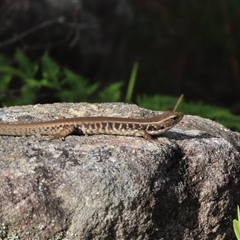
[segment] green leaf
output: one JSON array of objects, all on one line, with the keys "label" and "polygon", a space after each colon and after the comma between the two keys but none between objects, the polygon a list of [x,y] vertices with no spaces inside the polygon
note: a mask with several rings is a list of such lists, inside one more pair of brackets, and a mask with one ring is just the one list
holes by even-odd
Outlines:
[{"label": "green leaf", "polygon": [[41,59],[42,73],[43,78],[48,79],[52,81],[57,84],[59,80],[60,76],[60,68],[58,64],[50,58],[49,54],[46,52],[45,52]]},{"label": "green leaf", "polygon": [[240,227],[239,220],[238,222],[235,218],[233,221],[233,226],[235,234],[238,240],[240,240]]},{"label": "green leaf", "polygon": [[128,87],[127,89],[126,100],[125,98],[126,102],[131,102],[132,97],[133,93],[134,85],[135,87],[136,78],[138,70],[138,64],[136,61],[133,66],[131,75],[129,81]]},{"label": "green leaf", "polygon": [[34,77],[39,68],[39,66],[38,64],[33,62],[19,49],[17,49],[15,55],[15,59],[18,66],[21,71],[28,77]]},{"label": "green leaf", "polygon": [[108,86],[99,93],[100,100],[103,102],[113,102],[120,101],[121,95],[121,88],[123,84],[122,82],[115,82],[117,83],[113,83]]},{"label": "green leaf", "polygon": [[10,82],[12,78],[12,74],[6,73],[0,73],[1,84],[0,85],[0,91],[2,92],[6,91]]},{"label": "green leaf", "polygon": [[24,84],[25,88],[30,89],[33,91],[40,89],[41,87],[45,87],[46,86],[48,81],[46,79],[38,80],[31,78],[26,78],[25,81],[26,84],[25,85]]},{"label": "green leaf", "polygon": [[23,79],[27,77],[22,71],[12,67],[6,66],[0,66],[0,73],[4,73],[12,75],[15,75]]},{"label": "green leaf", "polygon": [[91,85],[89,85],[88,81],[81,76],[76,74],[70,70],[66,68],[63,70],[65,76],[60,81],[60,86],[62,90],[58,92],[58,96],[61,100],[62,101],[70,102],[81,101],[89,101],[90,96],[92,96],[96,91],[100,84],[96,83]]},{"label": "green leaf", "polygon": [[[154,110],[163,110],[161,111],[171,110],[173,109],[177,101],[177,98],[172,97],[168,96],[158,95],[151,96],[145,95],[138,95],[136,99],[137,104],[142,107]],[[180,107],[182,104],[181,102]]]}]

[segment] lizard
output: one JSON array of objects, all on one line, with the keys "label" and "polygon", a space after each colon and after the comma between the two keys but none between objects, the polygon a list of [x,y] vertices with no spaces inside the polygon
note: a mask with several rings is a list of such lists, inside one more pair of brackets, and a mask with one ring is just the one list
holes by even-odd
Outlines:
[{"label": "lizard", "polygon": [[73,133],[84,134],[101,134],[120,135],[142,137],[149,141],[153,141],[153,135],[159,135],[167,131],[180,122],[183,117],[183,113],[172,111],[167,111],[163,113],[153,117],[140,119],[134,118],[110,117],[85,117],[67,118],[63,118],[55,120],[41,122],[27,123],[17,123],[12,124],[6,123],[0,123],[0,135],[15,136],[44,135],[49,136],[48,140],[59,139],[64,140],[66,136],[67,136]]}]

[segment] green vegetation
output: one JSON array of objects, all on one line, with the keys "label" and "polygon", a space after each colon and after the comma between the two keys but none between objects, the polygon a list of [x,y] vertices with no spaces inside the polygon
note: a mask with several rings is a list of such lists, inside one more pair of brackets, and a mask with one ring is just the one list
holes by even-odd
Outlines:
[{"label": "green vegetation", "polygon": [[239,205],[237,208],[237,212],[238,220],[234,219],[233,222],[233,226],[235,234],[238,240],[240,240],[240,216]]},{"label": "green vegetation", "polygon": [[31,61],[25,56],[21,50],[17,50],[14,58],[15,62],[14,63],[15,67],[12,67],[11,61],[3,55],[0,55],[0,76],[1,80],[0,89],[0,100],[1,106],[18,105],[33,104],[38,102],[41,97],[53,99],[60,102],[82,102],[86,101],[91,102],[99,102],[120,101],[122,82],[112,83],[103,90],[99,90],[100,86],[100,83],[91,84],[83,77],[66,68],[62,68],[54,61],[49,57],[48,53],[44,53],[44,54],[39,61]]},{"label": "green vegetation", "polygon": [[[31,61],[21,50],[17,50],[15,54],[13,63],[5,56],[0,54],[0,77],[1,81],[0,88],[0,100],[1,106],[33,104],[40,102],[41,99],[49,99],[56,102],[116,102],[124,99],[128,102],[132,102],[132,98],[138,69],[138,64],[134,63],[131,76],[129,80],[126,96],[123,96],[122,88],[123,84],[122,82],[113,83],[103,89],[99,83],[90,84],[88,80],[66,68],[62,68],[54,61],[50,57],[46,52],[39,61]],[[207,105],[201,102],[195,103],[182,101],[177,110],[187,114],[197,115],[214,120],[233,130],[240,131],[240,116],[235,116],[225,109]],[[150,109],[163,111],[173,109],[178,99],[176,98],[160,95],[151,96],[143,95],[136,95],[136,102],[139,106]]]},{"label": "green vegetation", "polygon": [[133,93],[134,88],[136,81],[137,74],[138,70],[138,63],[135,62],[133,66],[132,72],[130,77],[128,86],[125,100],[127,101],[125,102],[131,102],[131,100]]},{"label": "green vegetation", "polygon": [[[228,128],[229,128],[236,131],[240,131],[240,116],[236,116],[231,113],[226,109],[208,105],[201,102],[184,102],[184,99],[180,104],[177,110],[178,111],[185,113],[183,114],[197,115],[201,116],[201,117],[210,119],[220,123]],[[159,95],[151,96],[141,95],[143,96],[138,96],[136,101],[139,106],[155,110],[161,110],[165,111],[173,108],[177,101],[177,98],[166,96]]]}]

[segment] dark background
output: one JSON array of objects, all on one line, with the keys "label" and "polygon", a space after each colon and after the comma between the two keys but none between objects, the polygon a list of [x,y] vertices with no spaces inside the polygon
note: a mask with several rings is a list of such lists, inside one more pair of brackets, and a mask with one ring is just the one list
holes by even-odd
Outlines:
[{"label": "dark background", "polygon": [[225,107],[235,113],[240,113],[240,74],[239,70],[240,18],[240,1],[232,1],[125,1],[121,0],[109,1],[92,0],[80,1],[38,1],[23,0],[19,1],[0,1],[0,53],[12,56],[18,47],[33,60],[38,59],[46,50],[62,66],[66,66],[85,77],[91,82],[100,82],[103,86],[113,82],[124,81],[125,85],[122,91],[125,91],[134,62],[140,63],[135,87],[134,96],[145,93],[149,95],[160,94],[178,96],[183,92],[187,101],[199,101]]}]

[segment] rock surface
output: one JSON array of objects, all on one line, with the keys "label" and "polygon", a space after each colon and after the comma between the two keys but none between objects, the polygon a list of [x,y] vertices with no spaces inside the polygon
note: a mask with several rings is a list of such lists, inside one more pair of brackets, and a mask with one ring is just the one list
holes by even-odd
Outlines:
[{"label": "rock surface", "polygon": [[[240,170],[239,166],[240,154],[240,134],[235,133],[212,121],[193,116],[185,116],[179,124],[159,138],[167,144],[165,145],[149,142],[142,138],[105,135],[83,136],[68,136],[65,140],[41,141],[36,136],[20,137],[0,136],[0,239],[139,239],[234,239],[232,221],[236,216],[236,207],[239,202],[240,189],[239,182]],[[59,117],[106,116],[122,116],[140,118],[152,116],[157,113],[131,105],[119,103],[105,104],[89,104],[85,103],[71,104],[66,103],[4,108],[0,109],[0,118],[2,122],[29,122],[50,120]]]}]

